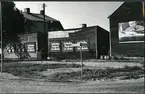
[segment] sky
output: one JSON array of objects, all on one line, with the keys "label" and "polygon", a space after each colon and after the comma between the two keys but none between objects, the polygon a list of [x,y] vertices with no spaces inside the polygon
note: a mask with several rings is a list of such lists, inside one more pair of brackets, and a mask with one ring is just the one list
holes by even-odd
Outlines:
[{"label": "sky", "polygon": [[87,24],[87,26],[93,26],[98,25],[105,29],[109,31],[109,21],[108,16],[112,14],[123,2],[97,2],[99,1],[91,2],[63,2],[65,1],[57,2],[59,1],[55,2],[50,1],[48,2],[27,2],[17,1],[19,2],[15,2],[16,7],[20,10],[24,11],[24,8],[30,8],[30,12],[35,13],[40,13],[40,10],[42,10],[42,4],[45,3],[46,5],[45,10],[46,8],[46,15],[50,16],[51,17],[60,21],[64,28],[65,29],[76,28],[80,28],[81,26],[81,24]]}]

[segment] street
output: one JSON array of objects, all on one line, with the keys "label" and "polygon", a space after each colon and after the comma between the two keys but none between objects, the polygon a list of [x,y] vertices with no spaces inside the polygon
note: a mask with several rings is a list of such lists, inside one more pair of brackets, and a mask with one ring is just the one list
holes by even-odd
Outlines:
[{"label": "street", "polygon": [[141,78],[139,79],[133,80],[135,79],[129,80],[111,81],[97,81],[79,82],[52,82],[42,81],[36,80],[38,81],[30,80],[16,80],[4,79],[0,79],[0,93],[129,93],[141,93],[143,94],[144,90],[144,80],[145,79]]}]

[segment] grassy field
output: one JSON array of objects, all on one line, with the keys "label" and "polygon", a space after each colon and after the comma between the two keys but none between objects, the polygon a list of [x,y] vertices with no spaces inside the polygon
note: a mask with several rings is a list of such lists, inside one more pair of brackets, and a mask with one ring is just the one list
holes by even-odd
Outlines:
[{"label": "grassy field", "polygon": [[23,77],[28,78],[35,78],[39,79],[40,78],[44,78],[44,76],[36,73],[39,72],[46,71],[48,69],[63,68],[77,68],[82,67],[78,64],[39,64],[25,63],[19,63],[15,62],[13,63],[4,63],[3,67],[3,69],[4,67],[3,72],[9,73],[15,76]]},{"label": "grassy field", "polygon": [[[50,81],[65,81],[80,80],[80,76],[81,72],[80,70],[76,71],[72,71],[66,72],[61,71],[53,72],[53,74],[49,75],[43,75],[42,72],[46,71],[47,73],[47,69],[54,69],[58,70],[59,68],[66,69],[66,70],[70,68],[70,69],[72,68],[76,69],[81,68],[81,65],[73,63],[74,64],[63,64],[59,63],[51,64],[42,64],[24,63],[16,62],[10,63],[4,63],[3,71],[6,73],[9,73],[15,76],[18,76],[22,78],[39,79],[44,79]],[[143,65],[141,66],[127,66],[127,65],[123,67],[119,68],[108,67],[104,69],[100,68],[101,69],[90,67],[84,66],[83,75],[83,80],[96,80],[109,79],[113,79],[119,77],[121,78],[119,79],[133,79],[131,78],[137,79],[143,76],[144,72],[144,63],[140,63]]]},{"label": "grassy field", "polygon": [[[126,66],[123,68],[114,68],[98,69],[84,69],[83,72],[83,80],[94,80],[92,81],[98,80],[102,80],[102,79],[106,80],[113,79],[118,77],[123,80],[124,79],[137,79],[143,77],[144,73],[144,69],[141,67],[136,66],[132,67]],[[49,80],[54,81],[64,81],[79,80],[81,76],[80,77],[81,71],[76,71],[78,72],[66,72],[58,73],[51,75],[52,76],[48,78]]]},{"label": "grassy field", "polygon": [[[48,64],[34,64],[35,60],[34,62],[28,63],[16,62],[8,63],[4,63],[4,75],[3,73],[0,77],[0,92],[3,93],[132,93],[136,92],[138,94],[144,94],[144,78],[141,78],[144,74],[144,62],[141,63],[141,66],[137,64],[137,65],[132,66],[128,63],[126,63],[127,65],[125,66],[120,63],[120,65],[125,67],[111,67],[116,63],[113,63],[109,62],[110,66],[106,67],[106,63],[108,66],[108,62],[107,62],[103,63],[106,68],[102,67],[96,68],[92,66],[88,67],[85,63],[83,75],[83,80],[85,81],[80,81],[80,74],[81,66],[78,64],[65,64],[59,63],[49,64],[49,61]],[[6,79],[6,78],[5,74],[11,74],[13,75],[6,75],[9,76],[15,75],[18,79],[14,78]],[[110,80],[114,79],[113,80],[117,78],[118,77],[123,80],[120,80],[110,81]],[[48,75],[44,75],[43,72],[50,74]],[[22,78],[30,78],[28,79],[20,79]],[[5,76],[3,79],[1,76]],[[76,71],[74,71],[70,70],[72,69]],[[102,62],[98,62],[96,63],[100,63]],[[52,71],[53,73],[50,72]],[[41,79],[43,80],[38,80]]]}]

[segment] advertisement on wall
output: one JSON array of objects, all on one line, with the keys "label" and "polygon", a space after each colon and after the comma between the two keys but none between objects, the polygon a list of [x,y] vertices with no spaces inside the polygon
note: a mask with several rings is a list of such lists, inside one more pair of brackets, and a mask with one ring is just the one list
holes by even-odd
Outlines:
[{"label": "advertisement on wall", "polygon": [[58,42],[51,42],[51,52],[59,52],[60,50],[60,43]]},{"label": "advertisement on wall", "polygon": [[119,43],[133,43],[144,42],[144,32],[145,34],[144,29],[144,21],[131,21],[127,22],[122,22],[118,24],[119,28],[119,34],[118,32],[119,36]]},{"label": "advertisement on wall", "polygon": [[72,43],[73,45],[72,41],[64,41],[63,44],[63,51],[66,52],[72,52],[73,50]]},{"label": "advertisement on wall", "polygon": [[[88,41],[86,40],[83,40],[75,42],[78,44],[82,43],[82,51],[88,51],[89,50],[88,47]],[[76,47],[76,50],[79,51],[80,51],[80,46]]]},{"label": "advertisement on wall", "polygon": [[61,31],[56,31],[54,32],[48,32],[48,35],[49,39],[54,38],[65,38],[69,37],[69,32]]},{"label": "advertisement on wall", "polygon": [[25,43],[26,47],[28,52],[36,52],[36,43],[35,42],[31,42],[29,43]]}]

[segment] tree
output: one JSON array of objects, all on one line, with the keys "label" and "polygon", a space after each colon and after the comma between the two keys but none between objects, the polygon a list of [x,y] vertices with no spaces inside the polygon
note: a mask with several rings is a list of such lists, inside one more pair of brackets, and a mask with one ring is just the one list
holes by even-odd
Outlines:
[{"label": "tree", "polygon": [[22,32],[24,32],[24,18],[23,16],[17,8],[15,8],[15,4],[13,2],[3,1],[2,2],[2,17],[3,21],[2,19],[3,27],[2,26],[3,30],[3,38],[2,36],[3,40],[3,47],[4,47],[9,43],[14,43],[18,41],[19,41],[19,39],[18,34]]},{"label": "tree", "polygon": [[[3,49],[8,45],[10,45],[14,47],[15,53],[17,55],[21,58],[23,58],[21,57],[25,55],[21,53],[16,50],[21,46],[22,46],[22,44],[20,40],[18,35],[23,32],[24,32],[24,18],[20,11],[16,8],[14,2],[10,1],[1,1],[2,9],[2,25],[3,23],[2,28],[3,29],[2,32],[3,32],[2,39],[3,46],[2,50]],[[25,51],[27,54],[26,50],[25,48]],[[24,46],[22,47],[26,48]]]}]

